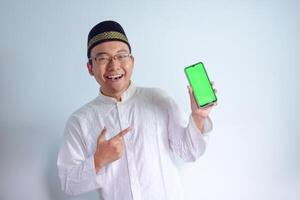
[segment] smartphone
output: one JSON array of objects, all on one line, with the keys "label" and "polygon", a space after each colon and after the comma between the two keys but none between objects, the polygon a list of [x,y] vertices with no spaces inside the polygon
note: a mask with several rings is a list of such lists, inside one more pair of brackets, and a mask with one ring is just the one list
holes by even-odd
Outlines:
[{"label": "smartphone", "polygon": [[203,108],[208,106],[217,102],[217,98],[206,71],[204,66],[202,62],[200,62],[187,67],[184,69],[186,76],[193,91],[195,99],[199,107]]}]

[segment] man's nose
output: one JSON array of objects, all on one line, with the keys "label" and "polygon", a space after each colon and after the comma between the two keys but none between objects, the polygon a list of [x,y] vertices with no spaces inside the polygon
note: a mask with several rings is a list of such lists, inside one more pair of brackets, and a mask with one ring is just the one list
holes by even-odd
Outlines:
[{"label": "man's nose", "polygon": [[117,60],[113,58],[111,58],[108,64],[108,67],[111,68],[119,67],[119,64]]}]

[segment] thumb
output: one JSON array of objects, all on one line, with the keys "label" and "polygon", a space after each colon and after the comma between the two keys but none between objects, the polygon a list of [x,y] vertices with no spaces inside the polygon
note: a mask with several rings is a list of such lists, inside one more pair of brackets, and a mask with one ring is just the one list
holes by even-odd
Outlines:
[{"label": "thumb", "polygon": [[190,85],[188,85],[187,88],[190,95],[193,94],[193,93],[192,89]]},{"label": "thumb", "polygon": [[191,86],[187,86],[190,98],[191,102],[195,101],[194,100],[193,90],[192,90]]},{"label": "thumb", "polygon": [[106,137],[105,136],[107,132],[107,131],[106,127],[104,127],[99,136],[98,139],[97,143],[100,144],[100,143],[104,143],[106,141]]}]

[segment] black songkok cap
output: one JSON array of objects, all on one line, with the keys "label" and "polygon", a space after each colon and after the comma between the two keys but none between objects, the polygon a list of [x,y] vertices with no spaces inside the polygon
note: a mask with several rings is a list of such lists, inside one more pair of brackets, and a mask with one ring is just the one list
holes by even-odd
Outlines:
[{"label": "black songkok cap", "polygon": [[121,41],[127,44],[131,52],[131,48],[125,33],[123,29],[120,24],[114,21],[103,21],[94,26],[90,31],[88,35],[87,54],[88,58],[90,58],[91,49],[97,45],[103,42],[108,41]]}]

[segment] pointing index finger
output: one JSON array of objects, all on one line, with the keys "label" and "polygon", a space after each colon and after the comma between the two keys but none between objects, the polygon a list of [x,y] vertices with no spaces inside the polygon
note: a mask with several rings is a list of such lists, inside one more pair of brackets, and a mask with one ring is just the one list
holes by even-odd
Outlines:
[{"label": "pointing index finger", "polygon": [[129,127],[125,129],[118,134],[121,138],[122,137],[128,133],[130,130],[131,132],[131,128]]},{"label": "pointing index finger", "polygon": [[123,130],[112,138],[118,138],[122,137],[128,133],[130,130],[131,132],[131,128],[129,127]]}]

